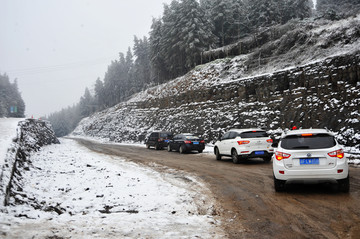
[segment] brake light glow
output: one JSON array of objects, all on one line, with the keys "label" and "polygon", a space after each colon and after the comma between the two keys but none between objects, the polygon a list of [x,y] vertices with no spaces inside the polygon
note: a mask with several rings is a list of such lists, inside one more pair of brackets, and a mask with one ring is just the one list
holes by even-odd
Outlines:
[{"label": "brake light glow", "polygon": [[311,133],[303,133],[305,134],[301,134],[301,136],[305,137],[312,136],[314,135]]},{"label": "brake light glow", "polygon": [[240,140],[242,141],[237,141],[238,145],[248,144],[251,142],[247,140]]},{"label": "brake light glow", "polygon": [[185,140],[184,143],[187,144],[191,144],[191,141]]},{"label": "brake light glow", "polygon": [[271,139],[265,140],[269,143],[273,143],[273,140]]},{"label": "brake light glow", "polygon": [[200,143],[205,143],[205,141],[203,140],[201,140]]},{"label": "brake light glow", "polygon": [[344,157],[344,153],[342,149],[334,151],[333,151],[327,154],[331,157],[336,157],[340,159]]},{"label": "brake light glow", "polygon": [[276,150],[275,155],[276,159],[279,161],[283,160],[281,159],[286,159],[290,157],[291,155],[289,154],[277,151]]}]

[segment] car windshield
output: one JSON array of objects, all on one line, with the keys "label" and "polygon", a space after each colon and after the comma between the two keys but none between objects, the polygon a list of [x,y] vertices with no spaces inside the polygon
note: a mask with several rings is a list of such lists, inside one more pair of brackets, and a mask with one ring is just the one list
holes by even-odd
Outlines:
[{"label": "car windshield", "polygon": [[330,148],[336,145],[336,143],[334,137],[330,135],[326,134],[313,134],[315,135],[307,136],[297,135],[293,135],[286,137],[281,140],[281,147],[285,149],[300,149],[298,150],[305,149],[317,149]]},{"label": "car windshield", "polygon": [[240,134],[240,137],[243,138],[255,138],[264,137],[268,137],[268,133],[267,135],[266,131],[247,131],[249,132],[244,132]]},{"label": "car windshield", "polygon": [[160,138],[168,138],[172,137],[171,133],[160,133]]}]

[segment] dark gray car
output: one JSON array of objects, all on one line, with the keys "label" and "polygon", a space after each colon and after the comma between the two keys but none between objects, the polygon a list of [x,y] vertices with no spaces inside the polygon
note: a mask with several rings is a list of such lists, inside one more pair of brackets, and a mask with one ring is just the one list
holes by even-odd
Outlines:
[{"label": "dark gray car", "polygon": [[169,141],[173,138],[173,134],[170,132],[164,131],[161,131],[157,132],[152,132],[146,140],[145,144],[148,149],[151,147],[153,147],[157,150],[162,149],[165,147],[167,147]]}]

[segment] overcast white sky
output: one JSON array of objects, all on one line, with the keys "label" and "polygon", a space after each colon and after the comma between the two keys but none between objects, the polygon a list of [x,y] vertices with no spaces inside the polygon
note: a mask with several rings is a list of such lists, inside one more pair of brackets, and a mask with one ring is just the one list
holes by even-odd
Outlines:
[{"label": "overcast white sky", "polygon": [[77,103],[87,87],[92,88],[98,76],[102,80],[109,64],[113,60],[118,59],[119,52],[126,53],[128,46],[132,47],[134,34],[139,37],[148,36],[153,17],[160,17],[163,12],[163,3],[170,3],[170,0],[22,0],[0,0],[0,74],[7,73],[12,82],[16,77],[26,105],[26,113],[27,117],[33,116],[37,118],[62,109]]}]

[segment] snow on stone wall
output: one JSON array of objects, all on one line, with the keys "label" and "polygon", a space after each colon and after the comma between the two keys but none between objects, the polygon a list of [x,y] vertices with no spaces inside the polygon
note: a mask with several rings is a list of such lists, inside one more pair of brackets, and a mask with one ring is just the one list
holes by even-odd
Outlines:
[{"label": "snow on stone wall", "polygon": [[0,176],[0,208],[4,205],[8,205],[8,200],[12,193],[21,191],[21,187],[16,183],[18,177],[21,177],[21,170],[26,170],[31,163],[28,159],[28,157],[31,152],[38,151],[42,146],[50,144],[59,143],[49,122],[32,119],[27,119],[23,121],[20,121],[16,137],[13,142],[6,156],[4,165],[2,165]]}]

